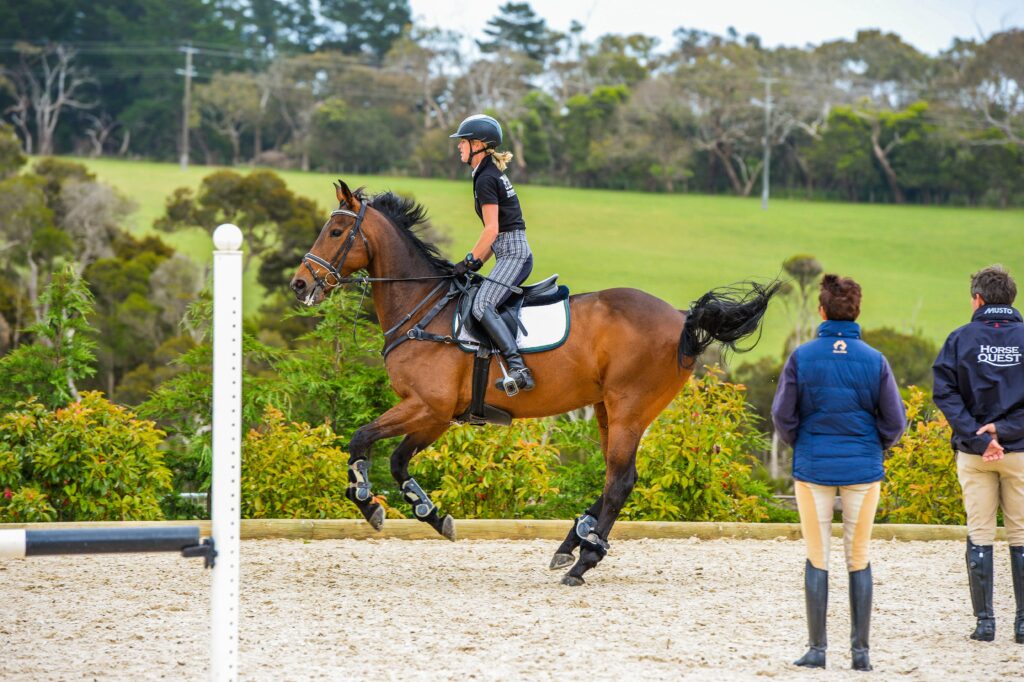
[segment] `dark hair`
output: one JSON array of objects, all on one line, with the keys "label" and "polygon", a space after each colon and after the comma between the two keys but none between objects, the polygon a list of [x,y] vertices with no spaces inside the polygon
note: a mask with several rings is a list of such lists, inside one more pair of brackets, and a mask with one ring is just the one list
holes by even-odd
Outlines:
[{"label": "dark hair", "polygon": [[971,276],[971,291],[972,297],[979,294],[986,304],[1007,305],[1013,305],[1017,292],[1015,282],[1006,269],[1001,265],[997,264],[984,268]]},{"label": "dark hair", "polygon": [[819,298],[819,304],[824,309],[827,319],[841,321],[855,321],[859,315],[862,292],[859,284],[851,278],[839,276],[835,274],[827,274],[822,277]]}]

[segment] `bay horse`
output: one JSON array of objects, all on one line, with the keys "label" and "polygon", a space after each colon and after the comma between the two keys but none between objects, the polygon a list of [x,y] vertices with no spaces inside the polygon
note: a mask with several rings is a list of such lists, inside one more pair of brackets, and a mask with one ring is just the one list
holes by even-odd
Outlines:
[{"label": "bay horse", "polygon": [[[571,334],[561,347],[529,355],[529,365],[537,380],[536,390],[511,398],[488,382],[485,403],[503,409],[517,419],[552,416],[593,405],[607,470],[602,494],[575,522],[550,563],[552,570],[572,565],[561,581],[568,585],[582,585],[584,573],[597,565],[607,552],[609,533],[637,479],[635,460],[639,442],[647,427],[681,390],[702,351],[715,340],[735,349],[738,341],[757,331],[770,300],[780,285],[748,282],[741,286],[711,290],[684,311],[638,289],[618,288],[570,296]],[[339,208],[332,213],[289,284],[297,297],[308,305],[318,305],[333,288],[349,282],[371,282],[373,304],[388,344],[405,335],[436,299],[442,298],[452,278],[452,264],[413,230],[427,221],[424,207],[388,192],[371,198],[341,181],[335,184]],[[455,538],[453,518],[441,514],[407,470],[411,457],[437,440],[470,404],[473,355],[446,344],[411,341],[396,346],[384,359],[390,383],[401,400],[394,407],[355,431],[347,448],[350,455],[348,496],[377,531],[383,526],[384,510],[373,498],[368,476],[371,447],[380,439],[405,436],[390,457],[391,472],[417,517],[451,540]],[[451,335],[454,304],[448,305],[424,329],[441,337]],[[350,277],[353,273],[366,269],[368,277]]]}]

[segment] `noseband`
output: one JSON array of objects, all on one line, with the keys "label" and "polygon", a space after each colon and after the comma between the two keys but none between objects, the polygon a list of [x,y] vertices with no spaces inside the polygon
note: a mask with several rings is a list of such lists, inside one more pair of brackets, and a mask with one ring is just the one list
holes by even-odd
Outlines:
[{"label": "noseband", "polygon": [[[343,215],[355,218],[355,223],[345,240],[332,258],[328,261],[310,252],[306,253],[303,259],[303,263],[316,283],[305,301],[309,303],[313,301],[318,289],[322,289],[326,295],[328,288],[335,287],[350,280],[350,278],[343,277],[340,271],[344,264],[357,236],[361,236],[369,258],[369,243],[361,229],[366,209],[366,201],[361,204],[358,214],[350,210],[340,208],[332,211],[330,218],[324,227],[336,216]],[[323,277],[319,276],[313,267],[313,263],[322,268],[325,272]],[[330,282],[328,278],[333,278],[335,282]]]}]

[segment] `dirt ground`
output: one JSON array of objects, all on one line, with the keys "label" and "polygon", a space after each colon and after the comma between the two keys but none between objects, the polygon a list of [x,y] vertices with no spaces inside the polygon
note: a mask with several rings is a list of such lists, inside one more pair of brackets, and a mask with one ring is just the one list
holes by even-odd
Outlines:
[{"label": "dirt ground", "polygon": [[[568,588],[546,566],[556,544],[549,541],[458,541],[343,540],[307,542],[280,540],[244,541],[241,668],[244,680],[641,680],[867,679],[849,670],[847,590],[840,545],[832,547],[829,670],[812,672],[791,666],[806,644],[802,592],[803,548],[799,541],[695,540],[620,540],[582,588]],[[40,558],[0,563],[0,678],[7,680],[203,680],[207,679],[209,578],[198,563],[169,555]],[[972,626],[961,542],[875,542],[871,552],[876,581],[872,644],[876,680],[1019,680],[1024,670],[1024,646],[1012,642],[1013,599],[1006,546],[997,544],[996,579],[997,641],[985,645],[966,638]]]}]

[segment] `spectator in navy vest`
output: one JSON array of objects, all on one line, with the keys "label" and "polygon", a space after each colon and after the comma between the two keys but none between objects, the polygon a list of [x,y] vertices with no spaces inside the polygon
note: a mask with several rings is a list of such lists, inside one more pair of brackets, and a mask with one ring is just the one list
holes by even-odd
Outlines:
[{"label": "spectator in navy vest", "polygon": [[971,601],[977,622],[971,639],[991,642],[996,634],[993,606],[993,554],[998,508],[1002,507],[1011,561],[1011,571],[1016,601],[1015,642],[1024,644],[1024,364],[1022,358],[1024,331],[1021,314],[1012,306],[1016,295],[1016,284],[1004,267],[995,265],[973,274],[971,282],[972,322],[950,333],[933,366],[935,401],[952,427],[951,445],[956,454],[958,477],[962,488],[968,528],[966,559]]},{"label": "spectator in navy vest", "polygon": [[804,582],[810,649],[794,664],[814,668],[825,667],[827,642],[826,629],[830,543],[834,500],[838,492],[842,502],[845,560],[849,575],[852,669],[870,671],[869,636],[872,595],[872,577],[869,559],[869,542],[883,475],[883,452],[897,442],[906,426],[905,410],[886,357],[860,339],[860,328],[856,321],[860,312],[861,288],[854,280],[830,274],[823,277],[819,299],[822,324],[818,327],[817,338],[796,348],[785,364],[772,407],[773,423],[782,440],[793,446],[793,473],[795,494],[807,553]]}]

